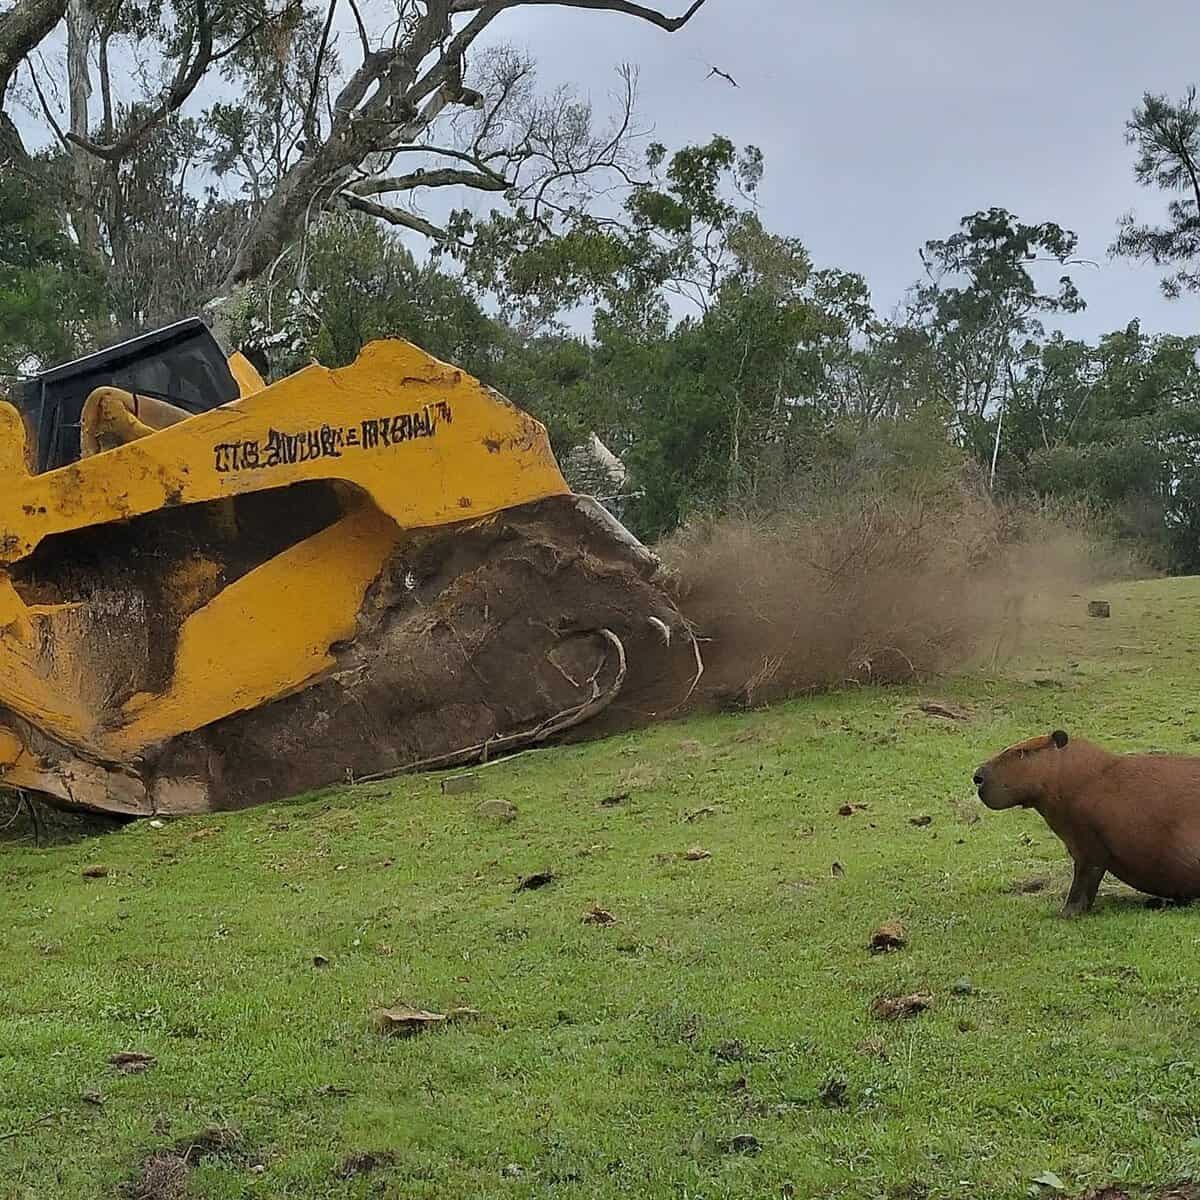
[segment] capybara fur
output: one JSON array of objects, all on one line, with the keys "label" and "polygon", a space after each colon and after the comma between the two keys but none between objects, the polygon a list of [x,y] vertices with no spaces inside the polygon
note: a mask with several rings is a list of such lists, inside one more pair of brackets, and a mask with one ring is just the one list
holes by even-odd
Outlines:
[{"label": "capybara fur", "polygon": [[981,801],[992,810],[1023,807],[1036,809],[1066,847],[1074,863],[1074,878],[1061,915],[1074,917],[1090,910],[1106,871],[1137,890],[1162,899],[1187,900],[1200,896],[1200,756],[1117,754],[1058,730],[1012,745],[977,768],[973,778]]}]

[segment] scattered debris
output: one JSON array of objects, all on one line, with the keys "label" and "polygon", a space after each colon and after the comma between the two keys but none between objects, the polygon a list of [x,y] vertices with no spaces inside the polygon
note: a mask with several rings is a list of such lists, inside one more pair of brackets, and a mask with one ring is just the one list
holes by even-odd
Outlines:
[{"label": "scattered debris", "polygon": [[892,920],[884,923],[872,934],[869,943],[869,949],[872,954],[886,953],[903,948],[908,943],[908,936],[903,923],[897,920]]},{"label": "scattered debris", "polygon": [[707,850],[696,846],[688,849],[683,856],[686,861],[700,861],[711,858],[711,853]]},{"label": "scattered debris", "polygon": [[1093,600],[1088,602],[1087,611],[1089,617],[1098,618],[1109,618],[1111,615],[1110,603],[1106,601],[1097,601]]},{"label": "scattered debris", "polygon": [[843,877],[845,874],[845,868],[840,862],[836,861],[832,863],[831,872],[832,876],[837,877]]},{"label": "scattered debris", "polygon": [[595,904],[583,914],[583,922],[587,924],[602,925],[613,925],[617,919],[613,913]]},{"label": "scattered debris", "polygon": [[521,878],[515,890],[517,892],[540,889],[552,883],[556,877],[552,871],[546,870]]},{"label": "scattered debris", "polygon": [[233,1158],[255,1169],[263,1166],[252,1162],[241,1149],[241,1135],[237,1130],[225,1127],[210,1127],[194,1137],[181,1139],[171,1146],[158,1149],[142,1160],[137,1176],[123,1187],[123,1194],[131,1200],[183,1200],[188,1194],[188,1178],[193,1167],[209,1158]]},{"label": "scattered debris", "polygon": [[156,1063],[156,1056],[148,1053],[137,1051],[124,1051],[113,1055],[108,1059],[108,1063],[122,1073],[133,1074],[144,1072]]},{"label": "scattered debris", "polygon": [[963,976],[953,982],[951,989],[955,995],[966,996],[975,994],[976,990],[970,978]]},{"label": "scattered debris", "polygon": [[348,1155],[334,1172],[336,1179],[346,1181],[394,1165],[397,1156],[392,1151],[360,1151]]},{"label": "scattered debris", "polygon": [[726,1144],[727,1152],[741,1154],[758,1154],[761,1150],[761,1144],[755,1135],[747,1133],[741,1133],[733,1136]]},{"label": "scattered debris", "polygon": [[832,1077],[824,1083],[819,1092],[819,1098],[823,1104],[829,1107],[844,1107],[848,1102],[848,1083],[844,1078]]},{"label": "scattered debris", "polygon": [[606,796],[600,800],[601,807],[612,807],[621,805],[629,801],[630,797],[630,792],[620,792],[622,793],[613,794]]},{"label": "scattered debris", "polygon": [[473,774],[463,774],[443,779],[441,783],[441,791],[443,795],[455,795],[473,792],[479,790],[480,784],[478,777]]},{"label": "scattered debris", "polygon": [[879,996],[871,1004],[871,1013],[881,1019],[887,1020],[906,1019],[911,1018],[930,1008],[933,1002],[933,996],[927,993],[914,993],[897,997]]},{"label": "scattered debris", "polygon": [[747,1057],[746,1047],[739,1039],[728,1039],[720,1042],[714,1049],[714,1057],[719,1061],[728,1063],[744,1061]]},{"label": "scattered debris", "polygon": [[375,1015],[375,1025],[378,1032],[389,1035],[409,1037],[445,1022],[448,1017],[444,1014],[438,1014],[401,1005],[392,1008],[379,1010]]},{"label": "scattered debris", "polygon": [[867,1038],[860,1042],[856,1048],[859,1053],[865,1056],[886,1060],[888,1056],[886,1045],[880,1038]]},{"label": "scattered debris", "polygon": [[921,828],[929,826],[932,822],[933,818],[929,815],[923,815],[909,819],[909,823],[915,827]]},{"label": "scattered debris", "polygon": [[109,867],[102,865],[91,865],[82,869],[81,876],[88,879],[104,878],[108,876],[109,872]]},{"label": "scattered debris", "polygon": [[941,702],[932,700],[924,700],[917,703],[920,711],[929,715],[955,721],[967,721],[971,720],[971,715],[967,710]]},{"label": "scattered debris", "polygon": [[518,812],[517,806],[509,801],[501,799],[489,799],[482,802],[476,810],[480,817],[500,823],[509,823],[516,819]]}]

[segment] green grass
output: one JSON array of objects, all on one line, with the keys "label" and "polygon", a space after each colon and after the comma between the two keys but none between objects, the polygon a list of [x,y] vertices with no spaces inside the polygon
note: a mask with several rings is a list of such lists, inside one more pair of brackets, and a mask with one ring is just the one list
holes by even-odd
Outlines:
[{"label": "green grass", "polygon": [[[1047,1170],[1074,1191],[1118,1181],[1135,1191],[1200,1171],[1200,911],[1145,909],[1134,894],[1106,883],[1095,915],[1071,924],[1054,917],[1070,873],[1063,849],[1034,814],[984,812],[970,792],[972,765],[1012,739],[1061,726],[1121,748],[1191,748],[1197,737],[1200,580],[1175,580],[1109,587],[1113,620],[1087,620],[1082,597],[1017,659],[916,690],[862,691],[797,702],[754,715],[692,720],[597,744],[534,754],[480,771],[481,792],[444,797],[434,776],[337,790],[268,809],[131,827],[115,835],[58,849],[0,846],[0,1138],[0,1197],[113,1197],[150,1152],[215,1123],[238,1127],[244,1153],[202,1158],[190,1175],[192,1197],[778,1197],[790,1182],[797,1197],[1024,1197]],[[405,1041],[374,1032],[372,1011],[396,1001],[439,1010],[472,1005],[484,1016]],[[935,1006],[912,1021],[882,1022],[868,1012],[876,995],[930,990]],[[865,948],[873,927],[893,916],[908,925],[909,948],[873,958]],[[394,1164],[343,1182],[334,1173],[350,1153],[390,1149]],[[919,713],[915,700],[930,695],[973,708],[969,724]],[[484,798],[507,798],[520,808],[513,824],[490,825],[475,813]],[[106,1059],[132,1048],[158,1057],[146,1074],[119,1075]],[[548,866],[558,879],[540,891],[514,892],[518,877]],[[580,920],[594,902],[618,916],[609,928]],[[821,1102],[831,1077],[847,1082],[844,1107]],[[738,1133],[758,1139],[757,1155],[729,1150]],[[1048,890],[1022,895],[1015,884],[1049,875]],[[676,857],[695,844],[712,852],[703,862]],[[80,877],[95,862],[110,867],[106,879]]]}]

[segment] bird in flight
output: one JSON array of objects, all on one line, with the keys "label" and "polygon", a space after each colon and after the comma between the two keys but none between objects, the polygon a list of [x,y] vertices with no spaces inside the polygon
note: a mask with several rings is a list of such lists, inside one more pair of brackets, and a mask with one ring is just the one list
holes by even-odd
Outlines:
[{"label": "bird in flight", "polygon": [[719,76],[727,81],[735,88],[739,86],[736,80],[728,73],[722,70],[717,67],[713,66],[709,74],[706,78],[710,79],[715,76]]}]

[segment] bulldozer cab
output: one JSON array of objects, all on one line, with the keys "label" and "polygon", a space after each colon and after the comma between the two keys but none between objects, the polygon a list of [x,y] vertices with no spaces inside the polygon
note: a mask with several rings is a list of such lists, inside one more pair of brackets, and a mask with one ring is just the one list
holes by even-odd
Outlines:
[{"label": "bulldozer cab", "polygon": [[219,345],[202,319],[190,318],[48,370],[24,382],[14,397],[36,449],[32,466],[38,474],[75,463],[81,456],[81,419],[88,396],[98,387],[116,387],[135,395],[156,399],[195,416],[239,398],[240,388]]}]

